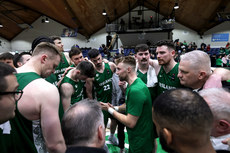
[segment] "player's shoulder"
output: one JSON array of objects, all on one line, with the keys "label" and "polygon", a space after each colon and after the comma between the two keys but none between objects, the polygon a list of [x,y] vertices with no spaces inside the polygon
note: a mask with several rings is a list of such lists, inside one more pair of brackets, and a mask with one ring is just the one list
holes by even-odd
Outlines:
[{"label": "player's shoulder", "polygon": [[38,78],[40,79],[37,79],[31,82],[31,84],[30,82],[28,86],[30,91],[30,89],[32,89],[37,91],[38,92],[45,92],[49,91],[47,92],[53,91],[57,91],[57,87],[54,85],[50,83],[44,79],[42,78]]}]

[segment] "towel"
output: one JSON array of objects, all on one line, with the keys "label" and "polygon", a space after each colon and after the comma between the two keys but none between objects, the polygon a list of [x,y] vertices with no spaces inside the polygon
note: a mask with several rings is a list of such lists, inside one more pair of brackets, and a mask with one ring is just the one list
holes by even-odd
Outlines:
[{"label": "towel", "polygon": [[[146,86],[149,87],[154,87],[157,85],[157,81],[158,82],[156,73],[154,67],[153,68],[150,64],[147,72],[147,82]],[[136,72],[138,67],[138,62],[136,66]]]}]

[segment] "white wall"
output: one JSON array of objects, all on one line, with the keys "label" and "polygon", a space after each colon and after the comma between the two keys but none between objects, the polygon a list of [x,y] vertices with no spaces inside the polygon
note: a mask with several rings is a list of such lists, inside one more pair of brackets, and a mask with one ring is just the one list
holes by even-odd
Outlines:
[{"label": "white wall", "polygon": [[0,47],[0,53],[11,51],[11,45],[9,41],[1,37],[0,38],[0,42],[1,40]]},{"label": "white wall", "polygon": [[[68,28],[63,25],[58,23],[53,20],[49,19],[50,23],[41,23],[41,21],[42,17],[41,17],[32,24],[32,28],[25,30],[16,37],[11,41],[11,46],[13,51],[19,51],[19,52],[23,51],[27,51],[31,49],[31,44],[34,39],[39,36],[49,36],[54,35],[61,36],[62,33],[64,28]],[[105,28],[103,28],[90,37],[91,38],[87,40],[84,36],[78,33],[76,37],[61,37],[64,45],[64,50],[66,51],[70,50],[71,46],[75,44],[77,44],[81,47],[86,47],[99,48],[101,44],[106,44],[106,38],[107,34],[105,30]]]},{"label": "white wall", "polygon": [[198,45],[200,45],[201,40],[200,42],[199,39],[200,41],[200,37],[197,33],[197,32],[194,31],[176,22],[175,23],[173,32],[172,30],[173,35],[172,36],[173,40],[179,39],[180,42],[184,42],[184,39],[187,43],[188,45],[190,42],[194,42]]},{"label": "white wall", "polygon": [[[211,47],[225,47],[227,43],[226,41],[224,42],[213,42],[211,41],[212,35],[212,34],[219,33],[228,33],[229,35],[229,36],[230,37],[230,23],[229,21],[226,21],[221,24],[216,26],[204,33],[204,34],[203,38],[205,43],[207,44],[211,44]],[[229,42],[230,40],[229,38]]]}]

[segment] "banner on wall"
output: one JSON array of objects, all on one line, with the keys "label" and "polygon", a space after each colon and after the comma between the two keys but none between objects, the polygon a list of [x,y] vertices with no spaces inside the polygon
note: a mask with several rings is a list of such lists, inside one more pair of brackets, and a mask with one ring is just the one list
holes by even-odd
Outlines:
[{"label": "banner on wall", "polygon": [[227,41],[225,42],[229,41],[229,33],[218,33],[216,34],[212,34],[212,39],[211,37],[212,41],[213,42],[220,42]]},{"label": "banner on wall", "polygon": [[77,35],[78,29],[64,28],[62,33],[61,36],[62,37],[77,37]]}]

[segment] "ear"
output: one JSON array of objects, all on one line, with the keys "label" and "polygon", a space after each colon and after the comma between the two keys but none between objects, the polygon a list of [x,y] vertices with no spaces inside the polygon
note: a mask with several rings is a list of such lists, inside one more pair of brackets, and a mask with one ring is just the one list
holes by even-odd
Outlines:
[{"label": "ear", "polygon": [[77,69],[76,70],[76,74],[80,75],[81,73],[81,71]]},{"label": "ear", "polygon": [[201,80],[206,77],[206,72],[202,71],[200,73],[199,71],[199,76],[197,77]]},{"label": "ear", "polygon": [[18,67],[21,67],[23,65],[22,62],[17,62]]},{"label": "ear", "polygon": [[228,121],[224,120],[219,120],[217,126],[218,130],[222,132],[230,131],[230,123]]},{"label": "ear", "polygon": [[163,128],[163,136],[164,136],[167,143],[167,145],[173,144],[172,143],[172,135],[171,131],[166,128]]},{"label": "ear", "polygon": [[171,52],[172,56],[175,56],[175,50],[172,50]]},{"label": "ear", "polygon": [[131,65],[130,67],[129,65],[127,69],[127,70],[129,74],[132,70]]},{"label": "ear", "polygon": [[104,145],[105,141],[105,130],[103,126],[101,124],[98,128],[98,132],[97,137],[98,146],[100,146],[100,147]]},{"label": "ear", "polygon": [[45,63],[47,60],[47,55],[45,54],[44,53],[41,57],[41,63]]}]

